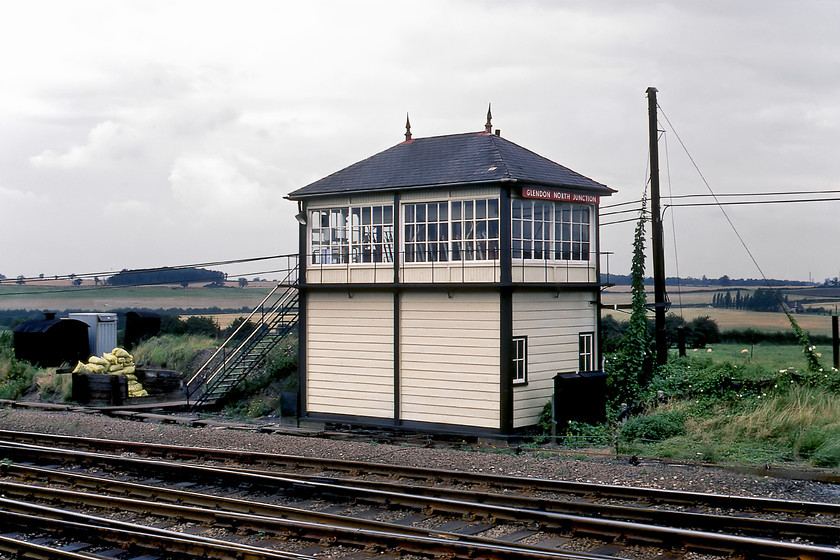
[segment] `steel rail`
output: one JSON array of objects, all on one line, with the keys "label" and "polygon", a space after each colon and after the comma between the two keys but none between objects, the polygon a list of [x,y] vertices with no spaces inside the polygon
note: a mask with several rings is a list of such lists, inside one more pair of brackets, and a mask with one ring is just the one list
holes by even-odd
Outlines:
[{"label": "steel rail", "polygon": [[[262,532],[285,537],[293,534],[327,543],[340,542],[369,550],[399,550],[428,556],[456,558],[467,560],[475,558],[525,560],[554,559],[558,560],[608,558],[603,556],[585,555],[536,547],[532,548],[520,547],[515,544],[486,544],[469,541],[451,541],[443,532],[437,537],[408,536],[401,533],[335,526],[290,519],[277,518],[171,504],[162,504],[148,501],[78,492],[55,490],[34,493],[35,497],[45,499],[71,507],[77,507],[82,504],[87,507],[114,509],[165,518],[173,518],[240,531]],[[0,498],[0,505],[6,511],[28,513],[38,506],[29,502]],[[75,513],[53,507],[45,514],[57,520],[72,519]],[[104,518],[96,518],[99,525],[110,523]],[[139,525],[135,530],[143,532]]]},{"label": "steel rail", "polygon": [[[683,548],[700,551],[715,551],[719,553],[746,554],[755,558],[807,558],[819,551],[819,557],[840,558],[840,549],[713,533],[613,520],[599,519],[470,502],[413,496],[405,493],[381,492],[337,484],[303,481],[280,477],[228,471],[156,461],[103,456],[85,452],[67,452],[68,456],[94,461],[105,457],[122,468],[127,468],[132,465],[143,470],[148,475],[150,469],[165,469],[165,476],[190,474],[189,480],[208,480],[215,482],[246,484],[255,487],[278,490],[299,492],[308,497],[317,495],[355,500],[360,502],[395,504],[474,517],[479,512],[482,517],[521,521],[526,520],[567,533],[650,545],[655,544],[664,548]],[[35,450],[33,446],[23,445],[17,451]]]},{"label": "steel rail", "polygon": [[0,535],[0,551],[8,554],[16,558],[25,558],[31,560],[103,560],[102,556],[93,555],[80,552],[76,552],[49,547],[45,545]]},{"label": "steel rail", "polygon": [[0,441],[62,444],[87,449],[102,449],[117,452],[132,452],[142,456],[265,465],[349,473],[353,475],[370,474],[387,477],[467,484],[490,488],[518,489],[530,492],[550,492],[572,494],[589,498],[609,498],[640,501],[655,504],[703,505],[714,508],[786,513],[805,516],[817,514],[840,516],[840,504],[741,496],[568,481],[522,477],[516,477],[358,461],[316,458],[207,448],[193,448],[70,436],[59,436],[26,432],[12,432],[0,430]]},{"label": "steel rail", "polygon": [[[433,495],[450,500],[468,501],[481,504],[506,505],[524,510],[534,510],[636,522],[697,530],[722,531],[750,536],[800,538],[819,544],[840,544],[840,526],[699,513],[561,501],[512,495],[488,494],[466,491],[386,484],[375,489],[393,491],[419,491],[420,495]],[[61,471],[20,465],[9,465],[6,470],[7,474],[25,480],[48,480],[92,490],[104,489],[108,492],[122,496],[217,509],[222,506],[229,511],[289,517],[304,520],[326,522],[353,527],[398,529],[400,525],[358,519],[289,507],[208,495]],[[0,480],[0,490],[11,496],[22,495],[12,486]],[[424,536],[440,532],[408,527],[401,531]],[[354,480],[353,484],[366,486],[381,484]],[[462,535],[453,534],[446,537],[453,540],[465,539]]]},{"label": "steel rail", "polygon": [[[208,510],[251,514],[266,517],[280,518],[284,521],[300,521],[326,526],[396,533],[427,538],[444,538],[448,542],[475,543],[480,545],[499,546],[502,541],[474,536],[326,513],[291,507],[156,487],[81,474],[11,465],[7,471],[9,475],[31,478],[41,481],[46,479],[91,490],[105,490],[111,494],[106,497],[95,497],[95,502],[101,507],[107,507],[117,501],[127,498],[165,505],[173,504]],[[0,481],[0,490],[4,496],[30,499],[35,498],[51,501],[61,498],[71,503],[76,499],[85,499],[86,493],[78,495],[65,490],[22,484],[17,484]],[[515,544],[516,548],[557,555],[558,551],[537,546]],[[605,556],[577,552],[574,557],[601,558]]]},{"label": "steel rail", "polygon": [[4,527],[17,527],[28,530],[36,530],[59,534],[75,539],[88,538],[122,547],[131,545],[144,550],[158,553],[163,550],[190,558],[203,557],[224,560],[316,560],[315,557],[289,552],[278,551],[194,535],[187,535],[154,527],[138,525],[45,506],[0,498],[0,521]]}]

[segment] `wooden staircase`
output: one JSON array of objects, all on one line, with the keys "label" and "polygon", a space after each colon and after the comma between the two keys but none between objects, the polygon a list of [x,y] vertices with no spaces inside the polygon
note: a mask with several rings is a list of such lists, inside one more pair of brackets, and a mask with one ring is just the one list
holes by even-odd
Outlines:
[{"label": "wooden staircase", "polygon": [[268,353],[278,344],[296,330],[299,316],[298,302],[299,298],[296,284],[297,270],[296,265],[283,281],[279,283],[187,382],[187,399],[192,412],[216,404],[241,382],[264,365]]}]

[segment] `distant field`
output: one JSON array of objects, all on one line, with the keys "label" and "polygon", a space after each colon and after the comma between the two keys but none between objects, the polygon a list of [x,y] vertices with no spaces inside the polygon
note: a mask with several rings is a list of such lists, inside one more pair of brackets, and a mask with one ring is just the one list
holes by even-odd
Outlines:
[{"label": "distant field", "polygon": [[235,282],[229,282],[226,288],[183,287],[171,285],[162,286],[118,287],[51,285],[24,285],[0,284],[0,310],[17,309],[60,311],[72,309],[106,312],[111,309],[140,308],[163,309],[218,307],[224,309],[254,308],[274,286],[274,282],[252,282],[242,289],[235,287]]},{"label": "distant field", "polygon": [[[700,316],[708,316],[716,321],[721,330],[745,329],[750,328],[765,332],[789,331],[791,327],[787,316],[783,313],[756,312],[714,308],[709,306],[714,293],[727,290],[718,288],[695,288],[678,294],[672,287],[668,293],[672,303],[670,313],[681,315],[688,321]],[[795,318],[798,324],[810,334],[831,336],[831,320],[829,316],[812,314],[796,314]],[[630,303],[629,287],[616,287],[608,288],[602,295],[602,302],[606,305]],[[629,311],[616,311],[604,309],[604,315],[611,315],[621,322],[627,320]],[[803,295],[810,295],[808,288],[791,291],[790,299],[801,299]],[[653,303],[653,293],[648,295],[648,302]],[[819,296],[824,298],[828,295],[823,291]],[[685,307],[679,308],[680,302]]]}]

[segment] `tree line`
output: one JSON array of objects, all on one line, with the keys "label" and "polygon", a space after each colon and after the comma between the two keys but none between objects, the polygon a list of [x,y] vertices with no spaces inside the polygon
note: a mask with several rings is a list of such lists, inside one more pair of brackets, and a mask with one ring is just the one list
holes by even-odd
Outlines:
[{"label": "tree line", "polygon": [[790,302],[787,295],[781,293],[777,290],[773,290],[766,288],[758,288],[752,294],[748,293],[742,293],[741,290],[736,290],[734,297],[728,289],[725,293],[716,293],[712,299],[712,307],[718,308],[753,311],[774,312],[782,311],[786,309],[790,309]]}]

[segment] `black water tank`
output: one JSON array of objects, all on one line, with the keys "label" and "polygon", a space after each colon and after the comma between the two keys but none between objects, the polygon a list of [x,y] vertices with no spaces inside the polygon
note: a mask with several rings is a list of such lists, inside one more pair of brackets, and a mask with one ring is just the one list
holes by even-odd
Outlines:
[{"label": "black water tank", "polygon": [[161,320],[161,316],[157,313],[142,311],[131,311],[126,313],[126,317],[124,343],[124,347],[129,351],[143,340],[156,336],[160,333]]},{"label": "black water tank", "polygon": [[598,423],[606,420],[606,374],[602,372],[582,372],[580,373],[561,373],[556,375],[554,379],[554,417],[556,422],[571,421],[581,421],[589,423]]},{"label": "black water tank", "polygon": [[13,328],[15,356],[18,360],[23,360],[42,367],[57,367],[64,364],[74,367],[78,361],[85,361],[89,358],[88,325],[81,321],[73,319],[55,319],[53,314],[47,314],[47,318],[42,320],[33,320],[22,323]]}]

